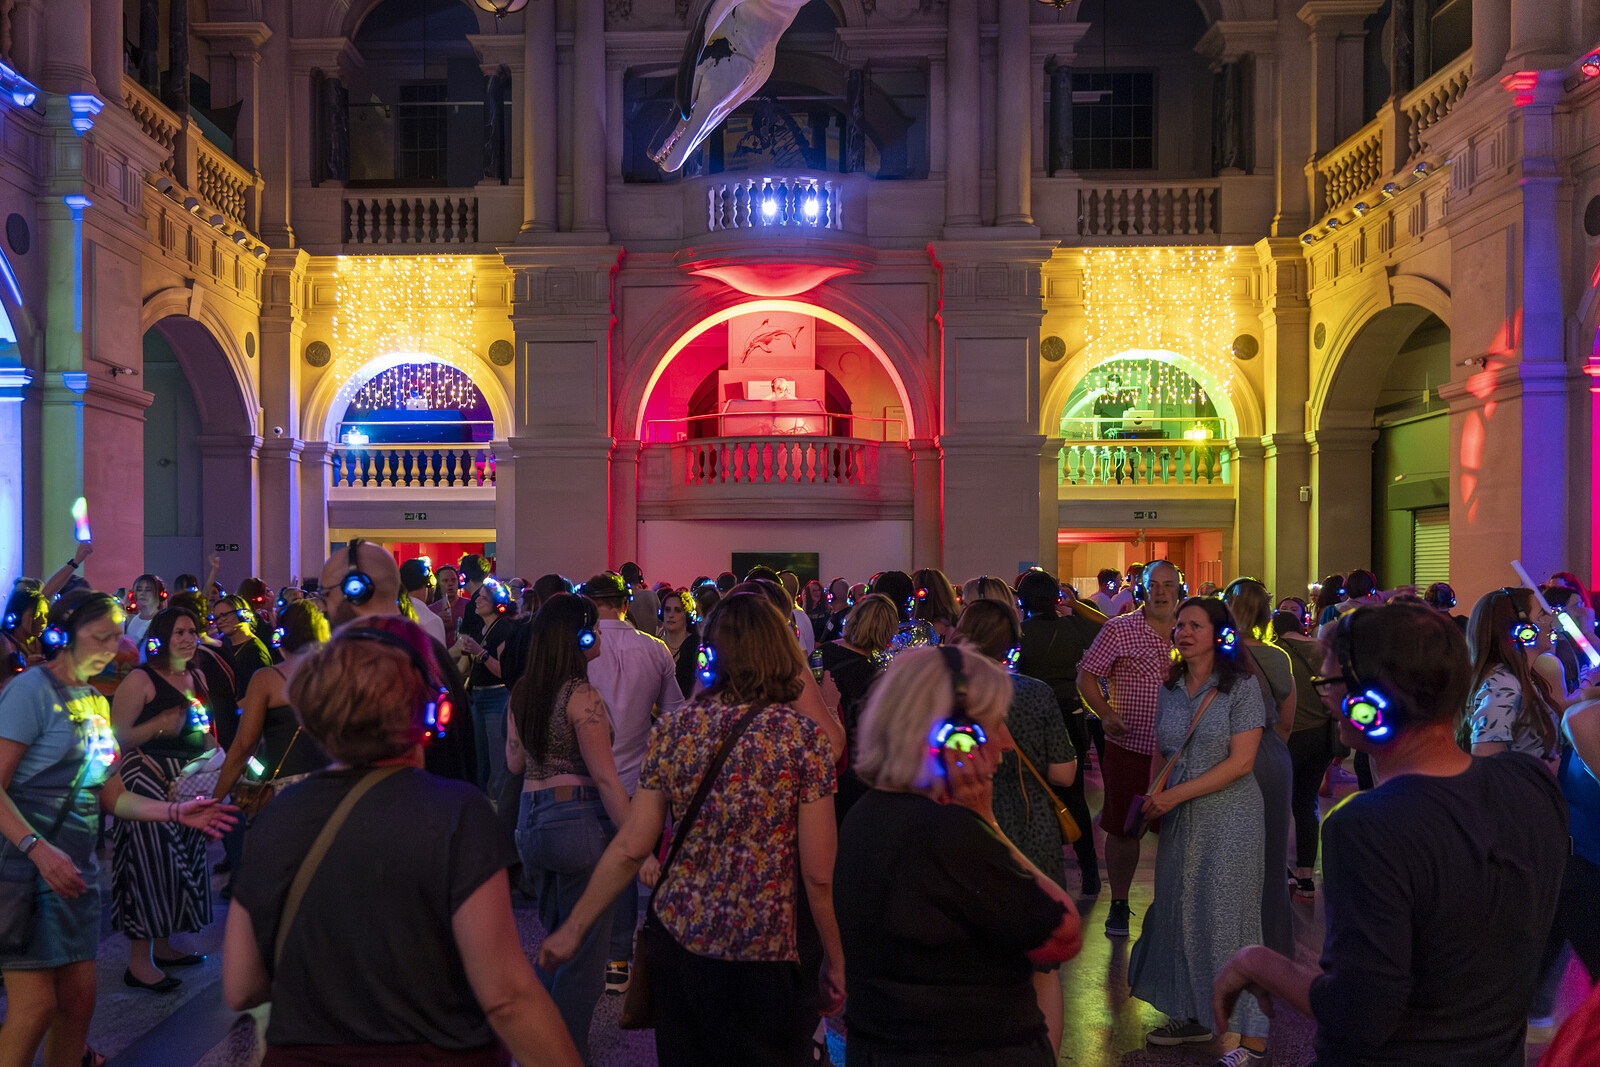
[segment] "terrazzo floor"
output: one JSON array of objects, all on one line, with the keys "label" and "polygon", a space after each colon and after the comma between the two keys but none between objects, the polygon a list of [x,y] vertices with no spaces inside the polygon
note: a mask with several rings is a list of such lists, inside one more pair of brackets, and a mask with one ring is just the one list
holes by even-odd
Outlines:
[{"label": "terrazzo floor", "polygon": [[[109,1067],[257,1067],[264,1051],[260,1037],[269,1008],[241,1014],[230,1012],[221,1001],[220,946],[227,905],[218,901],[214,922],[199,934],[180,941],[182,947],[209,955],[204,964],[175,972],[184,982],[174,994],[159,996],[124,986],[122,975],[127,963],[126,941],[106,925],[97,969],[100,995],[91,1033],[91,1045],[109,1057]],[[1130,997],[1126,977],[1128,955],[1151,897],[1155,849],[1146,848],[1133,890],[1134,930],[1128,939],[1107,939],[1102,932],[1108,892],[1081,904],[1085,932],[1083,952],[1064,967],[1065,1033],[1059,1064],[1089,1067],[1208,1067],[1230,1044],[1225,1041],[1174,1049],[1146,1047],[1144,1033],[1165,1020],[1157,1011]],[[651,1032],[621,1030],[616,1025],[623,998],[606,995],[595,1012],[590,1035],[593,1067],[650,1067],[656,1063]],[[1304,1067],[1311,1062],[1312,1024],[1289,1011],[1274,1021],[1269,1044],[1275,1067]],[[1298,953],[1313,962],[1321,950],[1322,930],[1321,906],[1294,905]],[[1557,1019],[1566,1017],[1588,991],[1581,965],[1571,964],[1559,998]],[[530,906],[515,913],[522,942],[530,957],[545,934]],[[837,1034],[829,1034],[834,1064],[843,1064],[843,1045]],[[1091,809],[1098,810],[1098,776],[1090,771]],[[1526,1063],[1536,1066],[1544,1045],[1529,1044]],[[1078,889],[1078,873],[1069,856],[1069,889]],[[221,860],[220,847],[212,846],[212,861]],[[1348,791],[1352,783],[1341,782],[1340,793]]]}]

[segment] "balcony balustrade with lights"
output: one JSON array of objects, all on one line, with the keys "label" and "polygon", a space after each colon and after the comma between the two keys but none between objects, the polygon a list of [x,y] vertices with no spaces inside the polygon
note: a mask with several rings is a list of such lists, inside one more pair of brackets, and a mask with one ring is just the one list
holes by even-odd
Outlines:
[{"label": "balcony balustrade with lights", "polygon": [[1170,496],[1211,499],[1232,498],[1235,492],[1234,462],[1231,453],[1231,435],[1226,420],[1218,418],[1148,418],[1132,422],[1125,418],[1081,417],[1060,420],[1060,444],[1057,461],[1058,483],[1062,499],[1104,495],[1113,500],[1128,496]]}]

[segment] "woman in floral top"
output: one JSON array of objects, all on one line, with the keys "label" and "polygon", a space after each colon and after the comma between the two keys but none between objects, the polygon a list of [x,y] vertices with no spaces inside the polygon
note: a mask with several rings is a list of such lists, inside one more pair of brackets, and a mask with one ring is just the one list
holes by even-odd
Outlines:
[{"label": "woman in floral top", "polygon": [[737,593],[719,602],[706,623],[704,641],[712,663],[699,696],[655,724],[627,820],[606,851],[570,917],[541,946],[540,965],[550,969],[570,957],[653,849],[668,813],[681,818],[723,739],[754,705],[756,715],[732,747],[676,858],[664,872],[651,904],[666,934],[652,945],[650,981],[658,1058],[663,1067],[701,1062],[714,1049],[723,1063],[809,1064],[815,1015],[806,1010],[796,947],[796,896],[802,884],[825,951],[821,980],[823,1010],[831,1014],[843,1007],[844,967],[830,891],[836,839],[833,810],[834,772],[828,741],[819,726],[789,706],[800,694],[804,663],[786,621],[765,597]]},{"label": "woman in floral top", "polygon": [[[1557,732],[1561,705],[1545,679],[1534,669],[1533,662],[1550,648],[1553,620],[1529,588],[1493,590],[1478,600],[1469,619],[1468,634],[1474,674],[1474,693],[1458,739],[1475,755],[1484,756],[1508,750],[1523,752],[1552,763],[1557,756]],[[1539,630],[1533,647],[1520,648],[1513,631],[1526,620]]]}]

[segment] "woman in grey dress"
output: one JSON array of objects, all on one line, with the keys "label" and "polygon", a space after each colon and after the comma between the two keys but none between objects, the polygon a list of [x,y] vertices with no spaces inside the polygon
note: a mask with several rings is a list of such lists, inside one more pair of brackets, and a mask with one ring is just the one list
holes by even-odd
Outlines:
[{"label": "woman in grey dress", "polygon": [[[1251,772],[1266,718],[1260,690],[1236,659],[1238,633],[1222,601],[1195,597],[1181,604],[1173,634],[1180,659],[1159,695],[1155,732],[1161,755],[1175,762],[1164,789],[1153,791],[1144,808],[1149,819],[1164,816],[1155,874],[1154,899],[1129,960],[1131,993],[1167,1014],[1170,1022],[1147,1035],[1151,1044],[1172,1045],[1211,1042],[1215,1031],[1239,1032],[1242,1044],[1218,1061],[1219,1067],[1249,1067],[1265,1063],[1267,1019],[1254,999],[1241,997],[1231,1019],[1213,1020],[1209,1001],[1213,980],[1239,948],[1259,942],[1261,931],[1261,887],[1264,874],[1261,793]],[[1199,712],[1193,735],[1183,742]]]},{"label": "woman in grey dress", "polygon": [[1253,770],[1264,801],[1265,847],[1262,905],[1262,943],[1290,959],[1294,956],[1288,860],[1288,837],[1292,820],[1293,760],[1286,743],[1292,728],[1297,698],[1291,662],[1286,651],[1271,644],[1271,598],[1264,585],[1255,578],[1240,577],[1227,587],[1225,601],[1239,629],[1241,642],[1254,660],[1255,673],[1266,707],[1266,723]]}]

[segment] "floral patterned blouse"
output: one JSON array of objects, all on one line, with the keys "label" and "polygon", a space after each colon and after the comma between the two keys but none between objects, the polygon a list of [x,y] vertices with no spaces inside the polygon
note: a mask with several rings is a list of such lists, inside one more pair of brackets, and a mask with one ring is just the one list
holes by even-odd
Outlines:
[{"label": "floral patterned blouse", "polygon": [[[828,798],[835,790],[835,775],[827,739],[819,726],[784,704],[765,707],[734,745],[683,846],[653,899],[658,918],[683,946],[694,954],[731,961],[797,961],[794,912],[798,880],[798,818],[800,804]],[[698,697],[655,723],[640,774],[640,787],[664,792],[675,817],[687,807],[725,734],[749,707]]]},{"label": "floral patterned blouse", "polygon": [[1514,674],[1503,666],[1498,666],[1484,679],[1474,695],[1469,715],[1470,739],[1471,744],[1497,742],[1506,744],[1509,750],[1528,754],[1547,762],[1553,762],[1557,754],[1546,750],[1537,733],[1518,721],[1524,697],[1520,685]]}]

